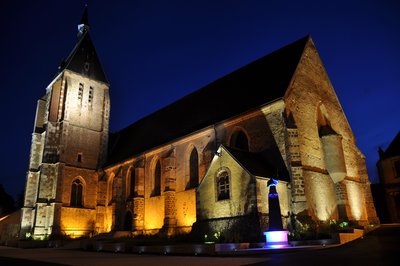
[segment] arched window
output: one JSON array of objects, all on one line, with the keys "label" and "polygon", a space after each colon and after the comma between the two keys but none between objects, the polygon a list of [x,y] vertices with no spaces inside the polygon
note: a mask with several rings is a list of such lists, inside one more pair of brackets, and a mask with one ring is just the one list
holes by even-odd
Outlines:
[{"label": "arched window", "polygon": [[230,146],[235,148],[247,151],[249,151],[249,146],[247,137],[245,133],[241,130],[239,130],[232,135],[231,140]]},{"label": "arched window", "polygon": [[71,199],[70,206],[73,207],[83,207],[83,185],[79,179],[77,179],[73,181],[71,189]]},{"label": "arched window", "polygon": [[189,166],[189,188],[192,188],[197,187],[199,178],[199,172],[198,157],[198,153],[196,149],[197,148],[193,148],[191,154],[190,153]]},{"label": "arched window", "polygon": [[129,196],[131,197],[135,196],[135,169],[133,168],[132,167],[130,171],[129,182],[130,182],[129,185]]},{"label": "arched window", "polygon": [[161,169],[160,160],[157,160],[157,162],[155,166],[154,173],[154,187],[152,195],[155,196],[159,196],[161,193]]},{"label": "arched window", "polygon": [[229,199],[230,197],[230,180],[229,173],[225,170],[218,173],[216,182],[217,184],[217,200],[222,200]]}]

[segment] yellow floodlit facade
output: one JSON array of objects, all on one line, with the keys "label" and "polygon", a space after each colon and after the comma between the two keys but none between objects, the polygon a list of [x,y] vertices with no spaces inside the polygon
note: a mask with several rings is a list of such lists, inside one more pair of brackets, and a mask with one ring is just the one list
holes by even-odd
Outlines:
[{"label": "yellow floodlit facade", "polygon": [[[232,241],[247,235],[262,236],[262,231],[268,229],[270,181],[275,180],[282,223],[286,229],[292,216],[299,221],[311,220],[318,223],[330,220],[351,220],[361,224],[378,223],[371,195],[364,157],[357,147],[353,134],[311,38],[307,36],[215,82],[118,132],[111,139],[108,131],[110,106],[109,85],[91,41],[87,24],[84,20],[79,28],[79,41],[73,53],[60,68],[60,72],[47,88],[44,96],[38,100],[21,225],[21,236],[28,232],[38,237],[54,234],[63,234],[75,237],[118,231],[132,232],[132,235],[145,234],[173,235],[191,232],[202,234],[210,231],[231,232]],[[91,62],[83,59],[90,53]]]}]

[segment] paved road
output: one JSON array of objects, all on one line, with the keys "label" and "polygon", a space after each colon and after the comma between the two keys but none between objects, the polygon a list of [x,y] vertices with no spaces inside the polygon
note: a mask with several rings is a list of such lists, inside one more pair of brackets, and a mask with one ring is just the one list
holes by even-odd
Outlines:
[{"label": "paved road", "polygon": [[271,253],[263,255],[254,256],[224,257],[169,256],[120,254],[59,249],[20,249],[5,247],[0,247],[0,265],[41,265],[45,266],[50,265],[88,265],[92,266],[115,265],[175,265],[173,266],[186,265],[194,266],[201,265],[233,266],[240,265],[250,265],[254,266],[267,265],[354,265],[400,265],[394,259],[398,258],[400,250],[400,224],[395,225],[384,225],[369,234],[363,238],[339,247],[280,253]]},{"label": "paved road", "polygon": [[[144,255],[140,255],[119,253],[119,254],[103,252],[95,252],[71,250],[51,249],[46,248],[42,249],[20,249],[4,247],[0,247],[0,265],[50,265],[80,265],[101,266],[110,265],[114,266],[135,265],[145,266],[150,265],[170,265],[179,266],[187,265],[194,266],[207,265],[230,266],[235,266],[258,263],[269,259],[268,258],[258,257],[207,257],[185,256],[180,256]],[[14,258],[23,259],[27,261],[19,261]],[[51,263],[49,264],[41,264],[41,261]],[[29,260],[37,264],[29,264]],[[13,260],[9,260],[10,256]]]},{"label": "paved road", "polygon": [[400,224],[394,224],[392,225],[384,225],[368,234],[363,238],[354,241],[338,247],[291,253],[282,253],[268,254],[269,261],[252,264],[252,266],[271,265],[321,265],[325,266],[332,265],[350,265],[355,266],[378,265],[400,265]]}]

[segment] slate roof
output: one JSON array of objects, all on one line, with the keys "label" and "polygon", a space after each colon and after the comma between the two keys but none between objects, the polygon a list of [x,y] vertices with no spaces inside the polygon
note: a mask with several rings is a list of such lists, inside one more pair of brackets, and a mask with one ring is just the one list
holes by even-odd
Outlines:
[{"label": "slate roof", "polygon": [[311,37],[306,36],[239,69],[190,94],[150,115],[136,122],[115,134],[110,140],[110,150],[107,165],[115,163],[196,131],[258,107],[262,105],[283,97],[287,89],[307,43]]},{"label": "slate roof", "polygon": [[66,69],[70,70],[88,77],[89,78],[109,84],[109,83],[104,72],[95,48],[89,34],[89,30],[88,15],[87,7],[86,6],[81,20],[81,25],[85,25],[85,29],[83,33],[78,35],[78,41],[76,45],[66,60],[63,61],[59,67],[59,73]]},{"label": "slate roof", "polygon": [[383,158],[388,158],[398,156],[400,156],[400,131],[399,131],[396,136],[385,151],[383,153]]},{"label": "slate roof", "polygon": [[243,167],[253,175],[263,177],[272,178],[289,182],[290,178],[288,171],[277,146],[276,145],[271,148],[262,152],[258,153],[253,153],[228,147],[223,146]]}]

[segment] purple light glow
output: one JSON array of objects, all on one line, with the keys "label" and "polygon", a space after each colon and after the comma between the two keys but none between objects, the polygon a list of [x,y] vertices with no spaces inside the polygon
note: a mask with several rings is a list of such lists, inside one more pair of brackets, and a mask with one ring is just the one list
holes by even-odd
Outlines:
[{"label": "purple light glow", "polygon": [[284,231],[268,231],[264,232],[264,234],[266,238],[266,248],[280,248],[287,247],[288,245],[288,231],[286,230],[282,230]]},{"label": "purple light glow", "polygon": [[284,244],[274,244],[270,245],[266,245],[265,248],[270,248],[275,249],[284,248],[288,246],[286,243],[286,245]]}]

